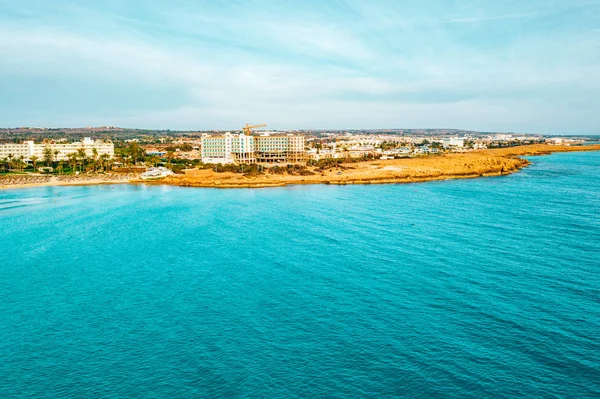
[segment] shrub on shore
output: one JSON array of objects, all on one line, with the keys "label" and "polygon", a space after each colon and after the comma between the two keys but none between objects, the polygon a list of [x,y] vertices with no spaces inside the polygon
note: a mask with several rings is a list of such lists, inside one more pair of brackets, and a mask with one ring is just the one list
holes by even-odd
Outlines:
[{"label": "shrub on shore", "polygon": [[218,164],[212,166],[212,170],[218,173],[224,173],[226,172],[242,174],[246,176],[254,176],[267,173],[270,174],[278,175],[289,174],[287,175],[306,176],[312,175],[316,174],[303,165],[293,164],[289,164],[285,166],[275,165],[276,166],[267,167],[255,164]]}]

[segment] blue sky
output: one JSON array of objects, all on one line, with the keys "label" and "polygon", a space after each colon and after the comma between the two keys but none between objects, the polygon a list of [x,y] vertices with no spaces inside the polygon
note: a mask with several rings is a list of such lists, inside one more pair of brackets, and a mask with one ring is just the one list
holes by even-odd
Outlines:
[{"label": "blue sky", "polygon": [[258,0],[212,1],[207,0],[135,1],[0,0],[0,126],[63,126],[112,125],[130,127],[184,129],[235,129],[246,123],[267,123],[272,128],[453,128],[540,133],[600,133],[600,0],[464,0],[368,0]]}]

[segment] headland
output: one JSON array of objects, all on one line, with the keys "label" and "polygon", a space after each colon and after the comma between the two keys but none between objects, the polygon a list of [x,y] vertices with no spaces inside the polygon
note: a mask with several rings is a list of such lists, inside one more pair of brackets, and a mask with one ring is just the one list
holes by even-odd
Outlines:
[{"label": "headland", "polygon": [[184,174],[175,175],[162,180],[145,183],[152,184],[162,184],[191,187],[234,188],[252,188],[275,187],[302,184],[333,184],[338,185],[361,184],[410,183],[438,180],[458,179],[505,175],[516,172],[530,164],[523,156],[545,155],[557,152],[590,151],[600,151],[600,145],[580,146],[557,146],[538,144],[508,148],[483,150],[463,153],[452,153],[435,156],[386,160],[380,160],[352,163],[343,163],[336,167],[325,169],[310,167],[297,171],[278,173],[267,172],[258,174],[249,173],[245,174],[227,172],[219,174],[212,169],[202,169],[186,170]]}]

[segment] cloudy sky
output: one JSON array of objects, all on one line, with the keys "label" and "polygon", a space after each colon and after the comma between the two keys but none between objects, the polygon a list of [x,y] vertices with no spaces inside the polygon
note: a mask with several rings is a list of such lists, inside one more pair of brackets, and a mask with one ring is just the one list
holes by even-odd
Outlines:
[{"label": "cloudy sky", "polygon": [[61,126],[113,125],[128,127],[184,129],[235,129],[246,123],[267,123],[272,128],[445,128],[542,133],[600,133],[600,0],[220,0],[101,0],[0,0],[0,126]]}]

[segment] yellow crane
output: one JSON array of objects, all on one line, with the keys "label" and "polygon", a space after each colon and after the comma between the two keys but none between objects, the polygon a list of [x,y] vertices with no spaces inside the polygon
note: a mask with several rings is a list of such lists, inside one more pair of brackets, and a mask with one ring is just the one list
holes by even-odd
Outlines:
[{"label": "yellow crane", "polygon": [[252,129],[268,126],[266,124],[252,125],[246,124],[247,125],[242,128],[244,134],[249,135],[252,133]]}]

